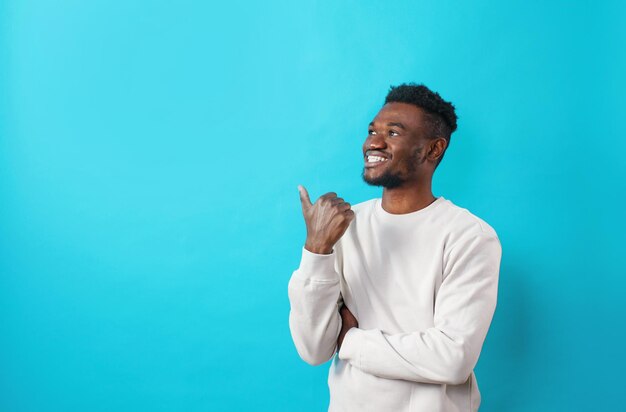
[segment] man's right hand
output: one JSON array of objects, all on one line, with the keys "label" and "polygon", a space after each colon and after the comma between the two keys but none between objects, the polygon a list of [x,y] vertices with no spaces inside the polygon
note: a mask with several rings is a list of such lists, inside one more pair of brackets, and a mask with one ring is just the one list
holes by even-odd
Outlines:
[{"label": "man's right hand", "polygon": [[309,252],[320,254],[331,254],[335,244],[346,231],[350,223],[354,218],[354,211],[351,210],[350,204],[338,197],[333,191],[322,196],[312,205],[307,190],[302,186],[298,186],[302,208],[307,230],[307,236],[305,247]]}]

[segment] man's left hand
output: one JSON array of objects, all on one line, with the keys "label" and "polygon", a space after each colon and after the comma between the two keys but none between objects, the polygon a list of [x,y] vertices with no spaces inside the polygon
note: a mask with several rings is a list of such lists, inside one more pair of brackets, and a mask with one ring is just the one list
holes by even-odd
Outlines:
[{"label": "man's left hand", "polygon": [[342,321],[342,325],[340,333],[338,337],[337,344],[337,352],[339,352],[342,343],[346,333],[353,327],[358,328],[358,321],[347,307],[347,306],[343,305],[339,310]]}]

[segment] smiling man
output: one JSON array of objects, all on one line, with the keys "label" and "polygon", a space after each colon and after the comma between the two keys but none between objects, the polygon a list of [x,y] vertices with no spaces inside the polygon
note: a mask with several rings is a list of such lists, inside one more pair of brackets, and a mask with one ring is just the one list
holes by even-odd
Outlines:
[{"label": "smiling man", "polygon": [[477,361],[495,309],[501,252],[501,245],[494,229],[478,217],[441,196],[433,196],[431,188],[433,174],[448,147],[457,117],[453,106],[423,85],[404,84],[390,89],[384,105],[370,124],[363,148],[364,164],[363,179],[369,184],[383,187],[381,197],[352,206],[332,192],[321,196],[313,205],[305,188],[299,187],[301,204],[307,232],[300,265],[289,282],[290,328],[297,351],[306,362],[316,366],[334,358],[329,371],[330,412],[373,411],[379,412],[440,411],[477,411],[480,404],[480,395],[473,370]]}]

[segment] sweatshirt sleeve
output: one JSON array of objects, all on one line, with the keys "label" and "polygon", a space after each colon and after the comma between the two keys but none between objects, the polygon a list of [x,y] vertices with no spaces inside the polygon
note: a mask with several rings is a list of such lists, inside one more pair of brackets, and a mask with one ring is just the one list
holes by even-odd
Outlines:
[{"label": "sweatshirt sleeve", "polygon": [[427,329],[403,333],[391,334],[375,329],[365,330],[353,328],[346,334],[338,357],[367,373],[383,378],[440,384],[462,384],[469,378],[475,366],[495,310],[501,253],[501,246],[496,234],[483,233],[467,236],[456,243],[444,259],[443,280],[435,300],[434,317],[434,326]]},{"label": "sweatshirt sleeve", "polygon": [[331,359],[335,353],[337,340],[341,327],[341,319],[337,308],[341,302],[339,274],[335,271],[335,252],[329,255],[314,254],[303,248],[300,266],[293,274],[289,282],[288,291],[290,305],[289,324],[292,337],[298,353],[303,360],[312,365],[319,365]]}]

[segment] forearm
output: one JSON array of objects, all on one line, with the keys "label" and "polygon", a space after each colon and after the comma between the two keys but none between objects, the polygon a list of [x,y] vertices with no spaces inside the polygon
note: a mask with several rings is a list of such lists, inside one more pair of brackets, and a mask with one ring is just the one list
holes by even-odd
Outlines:
[{"label": "forearm", "polygon": [[433,326],[425,329],[391,334],[375,329],[368,330],[352,329],[346,334],[339,354],[339,358],[366,372],[379,377],[429,383],[459,384],[465,382],[470,375],[477,361],[495,310],[501,249],[498,239],[490,236],[469,237],[465,246],[454,249],[449,255],[448,264],[444,270],[444,280],[436,297]]},{"label": "forearm", "polygon": [[303,249],[302,261],[299,268],[293,274],[289,282],[288,291],[291,308],[289,318],[289,322],[292,338],[299,354],[303,360],[312,365],[318,365],[331,359],[334,354],[337,340],[341,327],[341,319],[338,312],[338,303],[340,296],[339,276],[334,267],[335,256],[315,254]]},{"label": "forearm", "polygon": [[389,379],[399,379],[424,383],[457,385],[466,381],[474,368],[480,349],[470,347],[468,343],[461,340],[455,340],[435,328],[431,328],[421,332],[398,334],[387,334],[377,329],[367,330],[353,328],[346,335],[339,354],[340,359],[344,360],[365,372],[378,377]]}]

